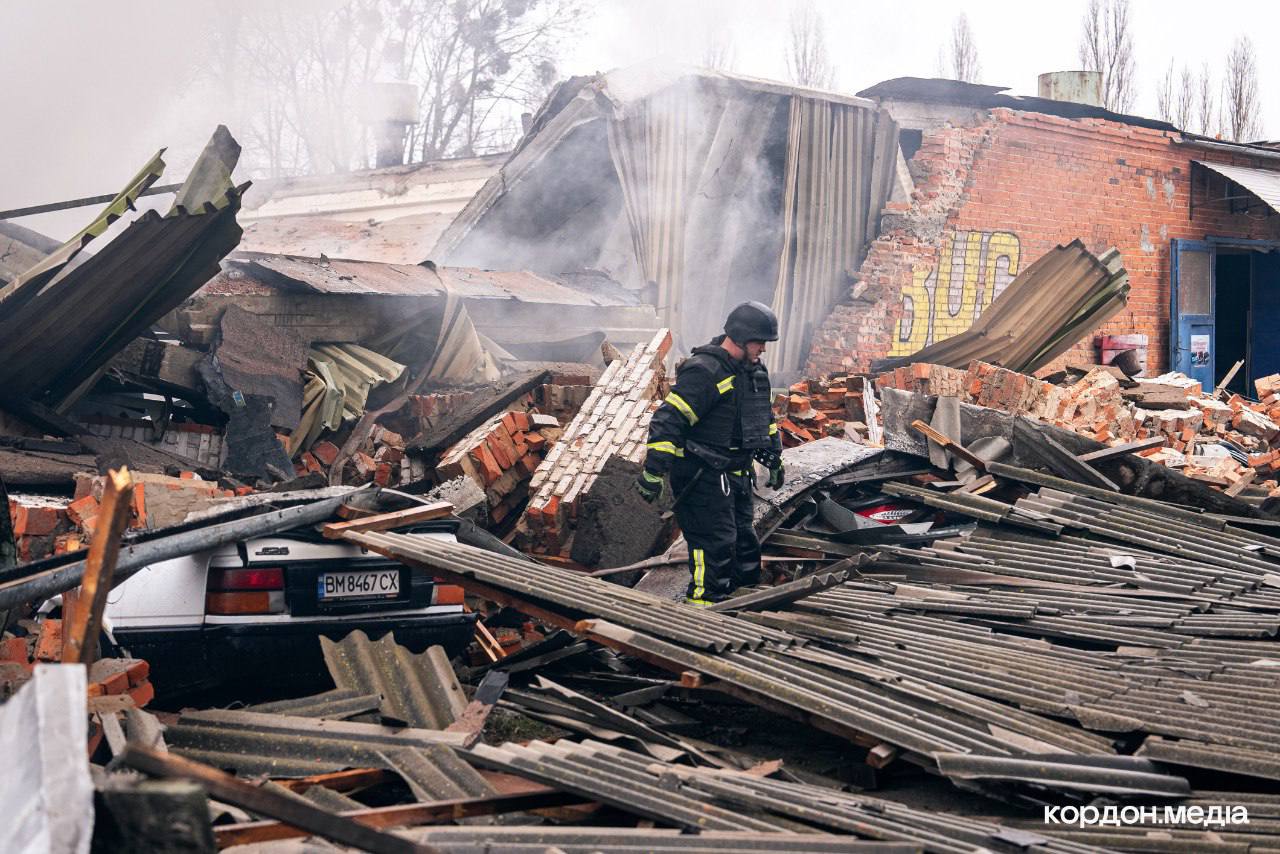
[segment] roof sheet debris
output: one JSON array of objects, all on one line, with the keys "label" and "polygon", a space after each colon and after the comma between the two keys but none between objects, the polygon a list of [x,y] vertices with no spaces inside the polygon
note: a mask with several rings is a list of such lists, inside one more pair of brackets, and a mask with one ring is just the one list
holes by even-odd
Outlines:
[{"label": "roof sheet debris", "polygon": [[455,721],[466,707],[465,697],[442,647],[433,646],[417,656],[398,644],[392,632],[372,642],[363,631],[355,631],[338,643],[322,637],[320,641],[328,671],[338,687],[382,696],[381,709],[383,716],[414,727],[443,730]]},{"label": "roof sheet debris", "polygon": [[1097,257],[1088,252],[1079,239],[1065,246],[1058,246],[1021,271],[967,330],[929,346],[909,356],[878,362],[874,369],[881,371],[912,362],[939,364],[961,369],[974,360],[996,362],[1018,372],[1032,373],[1057,358],[1127,305],[1128,277],[1115,248]]}]

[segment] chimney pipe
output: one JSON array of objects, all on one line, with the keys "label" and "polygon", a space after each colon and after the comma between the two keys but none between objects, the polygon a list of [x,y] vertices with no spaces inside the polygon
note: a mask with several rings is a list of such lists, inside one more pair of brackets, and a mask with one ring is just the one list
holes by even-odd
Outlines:
[{"label": "chimney pipe", "polygon": [[1041,98],[1085,104],[1099,107],[1103,106],[1102,91],[1102,73],[1094,71],[1058,71],[1038,75],[1038,94]]}]

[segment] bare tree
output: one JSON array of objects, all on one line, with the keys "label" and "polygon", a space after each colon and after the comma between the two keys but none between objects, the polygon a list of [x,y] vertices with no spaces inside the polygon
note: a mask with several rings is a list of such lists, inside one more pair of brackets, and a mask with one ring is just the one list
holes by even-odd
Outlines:
[{"label": "bare tree", "polygon": [[508,148],[519,135],[519,112],[538,106],[556,81],[555,54],[562,41],[574,32],[583,11],[578,0],[351,0],[317,9],[260,0],[238,22],[222,24],[206,69],[217,85],[233,90],[245,135],[246,159],[252,170],[272,175],[343,171],[368,165],[374,146],[366,112],[375,85],[400,82],[417,87],[417,118],[404,139],[408,162]]},{"label": "bare tree", "polygon": [[811,0],[805,0],[791,15],[789,29],[789,42],[786,58],[788,74],[797,85],[816,88],[830,88],[834,83],[835,71],[828,59],[822,18]]},{"label": "bare tree", "polygon": [[1187,65],[1183,65],[1180,73],[1175,73],[1175,62],[1171,60],[1161,80],[1157,92],[1157,109],[1160,118],[1183,130],[1189,129],[1196,111],[1197,95],[1195,76]]},{"label": "bare tree", "polygon": [[1102,72],[1103,106],[1110,110],[1123,113],[1131,110],[1136,97],[1135,75],[1136,67],[1129,15],[1129,0],[1089,0],[1083,26],[1079,51],[1079,58],[1085,70]]},{"label": "bare tree", "polygon": [[721,31],[706,40],[700,63],[701,67],[722,71],[732,71],[736,61],[736,51],[731,33]]},{"label": "bare tree", "polygon": [[977,48],[966,14],[960,13],[953,22],[949,47],[944,73],[952,79],[967,82],[978,82],[981,72]]},{"label": "bare tree", "polygon": [[1195,113],[1197,128],[1197,132],[1205,136],[1216,135],[1215,120],[1217,113],[1217,106],[1214,81],[1207,62],[1205,62],[1196,81],[1196,90]]},{"label": "bare tree", "polygon": [[1258,89],[1257,64],[1251,39],[1247,36],[1240,36],[1236,40],[1228,56],[1224,81],[1223,130],[1233,141],[1242,142],[1255,139],[1261,134],[1261,106]]}]

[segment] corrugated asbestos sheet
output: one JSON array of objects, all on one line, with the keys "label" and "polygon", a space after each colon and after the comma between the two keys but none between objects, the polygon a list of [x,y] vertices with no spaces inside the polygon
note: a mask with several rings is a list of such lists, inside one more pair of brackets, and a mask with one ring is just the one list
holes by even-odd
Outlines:
[{"label": "corrugated asbestos sheet", "polygon": [[1280,212],[1280,172],[1206,161],[1196,160],[1192,162],[1216,173],[1242,186],[1257,197],[1273,211]]},{"label": "corrugated asbestos sheet", "polygon": [[[235,218],[245,186],[231,187],[229,177],[240,149],[224,128],[219,128],[178,195],[180,202],[166,215],[147,210],[95,254],[68,270],[69,253],[56,252],[9,289],[0,304],[0,393],[11,398],[34,398],[47,392],[55,405],[68,403],[78,396],[77,390],[125,346],[217,273],[220,259],[237,245],[241,232]],[[129,199],[156,178],[158,167],[148,166],[81,237],[84,241],[129,206]]]},{"label": "corrugated asbestos sheet", "polygon": [[171,751],[191,759],[248,776],[259,774],[279,777],[304,776],[356,767],[391,767],[386,756],[401,750],[429,751],[435,746],[462,747],[468,739],[466,734],[412,728],[243,711],[210,710],[184,713],[177,723],[166,728],[165,737]]},{"label": "corrugated asbestos sheet", "polygon": [[969,329],[905,357],[879,361],[874,365],[877,372],[913,362],[925,362],[963,368],[976,359],[1031,374],[1068,350],[1127,304],[1128,277],[1114,248],[1098,258],[1087,251],[1081,241],[1054,248],[1023,270],[988,306]]},{"label": "corrugated asbestos sheet", "polygon": [[[1280,592],[1275,589],[1280,541],[1213,517],[1082,487],[1043,488],[1011,505],[981,495],[938,494],[897,483],[886,490],[906,500],[938,506],[982,520],[975,529],[913,549],[885,545],[858,578],[765,610],[733,617],[673,605],[618,586],[597,592],[591,580],[560,569],[479,557],[453,544],[423,544],[392,534],[354,535],[353,540],[389,556],[426,567],[556,625],[679,673],[695,672],[745,700],[807,721],[865,745],[889,743],[920,764],[935,768],[943,754],[956,782],[996,794],[1050,791],[1173,796],[1188,792],[1178,767],[1228,770],[1266,780],[1280,779],[1274,752],[1280,740],[1280,668],[1266,666],[1280,660]],[[991,472],[1013,480],[1037,475],[994,463]],[[537,700],[553,716],[566,698]],[[1117,756],[1139,744],[1140,759]],[[665,617],[672,606],[684,615]]]},{"label": "corrugated asbestos sheet", "polygon": [[[823,850],[830,833],[915,845],[932,852],[974,852],[1019,849],[1042,852],[1084,852],[1096,849],[984,821],[906,807],[896,803],[810,785],[757,777],[738,771],[700,769],[663,762],[595,741],[546,743],[534,740],[527,745],[475,746],[466,756],[481,766],[503,770],[612,805],[663,824],[698,832],[777,833],[778,850]],[[422,838],[436,842],[428,830]],[[802,843],[798,849],[787,848],[793,843]]]},{"label": "corrugated asbestos sheet", "polygon": [[807,355],[812,331],[823,322],[832,307],[847,298],[849,282],[864,258],[867,245],[878,236],[881,211],[889,197],[899,155],[898,128],[888,112],[796,96],[791,98],[783,199],[783,243],[772,307],[779,318],[781,337],[772,356],[776,371],[800,371]]},{"label": "corrugated asbestos sheet", "polygon": [[910,854],[921,850],[917,844],[882,842],[830,835],[806,834],[802,836],[745,832],[706,832],[687,834],[677,830],[594,827],[543,826],[539,827],[502,827],[478,829],[441,827],[411,831],[412,838],[446,854],[538,854],[542,852],[563,852],[567,854],[596,854],[600,852],[643,852],[661,854],[696,851],[720,854],[757,854],[761,852],[802,852],[806,854]]},{"label": "corrugated asbestos sheet", "polygon": [[417,655],[396,643],[393,634],[389,633],[377,641],[371,641],[363,631],[355,631],[339,642],[320,637],[324,659],[335,684],[340,688],[382,696],[382,714],[418,728],[443,730],[455,721],[467,705],[467,700],[442,647],[434,646]]},{"label": "corrugated asbestos sheet", "polygon": [[308,697],[263,703],[249,707],[247,711],[263,713],[272,713],[305,717],[344,719],[380,709],[381,696],[377,694],[368,694],[346,689],[336,689]]}]

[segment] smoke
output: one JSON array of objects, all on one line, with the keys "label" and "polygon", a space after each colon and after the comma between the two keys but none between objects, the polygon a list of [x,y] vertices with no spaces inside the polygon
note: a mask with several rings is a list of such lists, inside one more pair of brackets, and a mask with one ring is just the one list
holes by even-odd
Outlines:
[{"label": "smoke", "polygon": [[435,258],[438,263],[499,269],[524,269],[559,277],[586,272],[600,273],[632,291],[636,298],[665,310],[683,351],[716,335],[729,308],[745,299],[772,300],[781,248],[781,188],[785,161],[788,97],[747,87],[718,75],[704,75],[666,63],[651,63],[606,75],[602,83],[587,83],[572,100],[562,93],[562,107],[508,167],[503,179],[505,193],[484,213],[457,246]]}]

